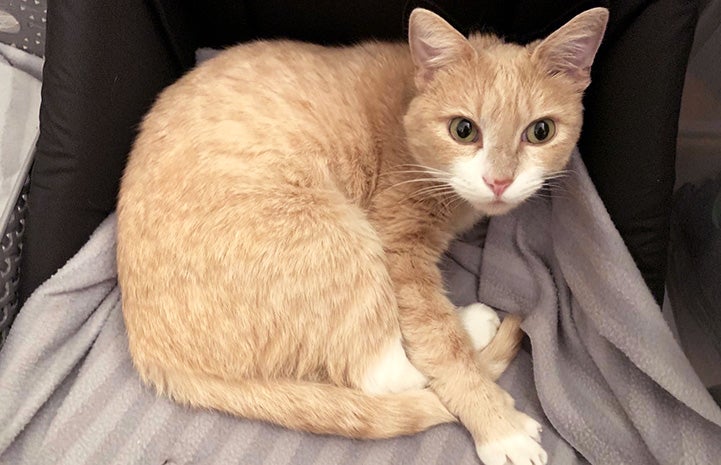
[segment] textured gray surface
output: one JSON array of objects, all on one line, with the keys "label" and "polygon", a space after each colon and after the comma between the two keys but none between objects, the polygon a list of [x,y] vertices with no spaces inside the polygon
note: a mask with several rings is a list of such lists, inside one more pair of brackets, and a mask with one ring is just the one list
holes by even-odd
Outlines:
[{"label": "textured gray surface", "polygon": [[0,349],[17,312],[17,293],[28,185],[27,178],[35,141],[39,131],[40,81],[41,59],[0,43],[0,231],[3,231],[0,253]]},{"label": "textured gray surface", "polygon": [[[15,204],[29,169],[30,163],[39,131],[39,114],[41,95],[41,85],[39,80],[16,68],[3,54],[4,49],[0,47],[0,229],[3,229]],[[29,55],[9,47],[3,47],[25,55]]]},{"label": "textured gray surface", "polygon": [[18,310],[18,302],[17,295],[19,280],[19,270],[22,253],[22,243],[25,227],[25,217],[27,209],[27,189],[30,183],[26,180],[23,190],[17,201],[3,234],[0,249],[0,350],[3,345]]},{"label": "textured gray surface", "polygon": [[38,56],[44,56],[45,38],[45,30],[47,7],[47,0],[0,0],[0,41]]},{"label": "textured gray surface", "polygon": [[[584,463],[569,443],[593,464],[716,464],[721,454],[721,412],[699,381],[672,336],[632,260],[593,189],[577,155],[571,173],[553,188],[552,195],[527,203],[510,215],[490,221],[484,251],[474,237],[455,243],[444,266],[453,301],[462,305],[479,299],[504,310],[527,315],[524,326],[533,347],[532,357],[523,352],[500,381],[516,397],[519,407],[544,423],[543,443],[554,465]],[[469,435],[457,425],[446,425],[415,436],[385,441],[355,441],[304,434],[206,411],[195,411],[175,405],[142,386],[130,362],[121,312],[114,257],[115,223],[111,216],[74,259],[35,292],[21,312],[0,356],[0,463],[67,464],[303,464],[478,464]]]}]

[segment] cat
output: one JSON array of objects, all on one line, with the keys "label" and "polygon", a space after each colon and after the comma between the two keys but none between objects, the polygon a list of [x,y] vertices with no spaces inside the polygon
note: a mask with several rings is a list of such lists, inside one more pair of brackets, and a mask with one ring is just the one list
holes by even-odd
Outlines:
[{"label": "cat", "polygon": [[540,444],[540,423],[515,409],[513,399],[494,382],[516,354],[522,335],[518,317],[499,318],[481,302],[458,311],[446,297],[437,263],[453,238],[486,215],[504,214],[528,198],[566,166],[582,126],[582,96],[590,81],[590,67],[605,32],[608,10],[597,7],[581,13],[545,39],[521,47],[491,35],[472,34],[468,39],[435,13],[417,8],[410,14],[408,43],[369,42],[347,47],[327,47],[289,41],[262,41],[234,46],[202,64],[163,91],[141,125],[122,180],[118,205],[117,258],[123,310],[132,361],[144,381],[178,402],[310,432],[360,438],[384,438],[415,433],[441,423],[460,422],[472,433],[478,455],[487,464],[545,464],[548,456]]}]

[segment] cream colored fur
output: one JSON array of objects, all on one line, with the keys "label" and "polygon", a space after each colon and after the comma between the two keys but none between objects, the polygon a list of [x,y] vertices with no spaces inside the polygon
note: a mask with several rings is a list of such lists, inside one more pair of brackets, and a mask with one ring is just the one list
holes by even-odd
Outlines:
[{"label": "cream colored fur", "polygon": [[[143,379],[179,402],[308,431],[362,438],[381,438],[414,433],[444,422],[460,421],[471,433],[486,465],[545,463],[545,453],[538,443],[539,424],[514,408],[512,398],[494,383],[516,353],[521,336],[518,318],[508,317],[501,323],[477,307],[465,321],[470,338],[456,309],[445,296],[437,262],[453,237],[483,215],[504,213],[526,199],[565,166],[582,124],[581,98],[606,22],[607,10],[595,9],[580,15],[547,39],[524,47],[505,43],[496,37],[475,35],[467,40],[432,12],[416,9],[410,19],[409,45],[377,42],[337,49],[292,42],[259,42],[233,47],[199,67],[163,92],[143,123],[123,178],[118,209],[118,263],[124,313],[132,358]],[[524,130],[537,119],[549,117],[556,122],[556,135],[541,146],[523,142]],[[449,135],[449,120],[463,116],[477,123],[481,136],[474,143],[460,144]],[[506,191],[496,198],[482,177],[514,179]]]}]

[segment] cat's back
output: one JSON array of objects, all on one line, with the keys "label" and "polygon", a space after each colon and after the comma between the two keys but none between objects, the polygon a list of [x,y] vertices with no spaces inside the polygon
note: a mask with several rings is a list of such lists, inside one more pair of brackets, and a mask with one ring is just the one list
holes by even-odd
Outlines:
[{"label": "cat's back", "polygon": [[298,164],[301,170],[308,162],[331,167],[340,183],[348,186],[351,197],[362,197],[367,194],[370,183],[365,175],[377,167],[378,129],[400,124],[412,85],[412,63],[405,45],[384,43],[366,43],[351,47],[329,47],[289,41],[262,41],[237,46],[224,51],[200,65],[164,91],[144,120],[127,164],[121,189],[121,204],[146,205],[156,196],[163,205],[185,187],[201,181],[210,185],[228,173],[248,177],[243,182],[257,182],[264,177],[275,176],[281,169],[289,172],[290,164]]},{"label": "cat's back", "polygon": [[358,90],[363,90],[355,86],[379,84],[398,74],[408,74],[412,67],[406,44],[370,41],[351,46],[327,46],[287,40],[249,42],[232,47],[199,65],[193,72],[199,76],[206,76],[219,85],[217,78],[228,78],[227,84],[232,86],[243,81],[254,85],[265,84],[287,97],[300,93],[318,96],[321,91],[348,90],[349,85]]},{"label": "cat's back", "polygon": [[207,133],[213,123],[241,123],[245,126],[273,128],[291,139],[294,133],[314,125],[315,131],[321,131],[325,127],[331,132],[348,125],[358,127],[361,119],[379,111],[393,111],[392,105],[404,105],[412,75],[412,65],[406,45],[372,42],[350,47],[326,47],[313,44],[289,41],[261,41],[236,46],[224,51],[200,65],[162,94],[146,121],[147,126],[158,120],[161,126],[180,125],[191,132],[197,128]]}]

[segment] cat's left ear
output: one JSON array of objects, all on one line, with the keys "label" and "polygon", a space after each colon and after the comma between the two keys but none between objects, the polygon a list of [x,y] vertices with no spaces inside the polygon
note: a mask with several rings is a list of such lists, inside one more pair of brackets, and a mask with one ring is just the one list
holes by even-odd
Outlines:
[{"label": "cat's left ear", "polygon": [[579,14],[538,44],[533,51],[533,56],[551,75],[564,74],[577,82],[581,89],[585,89],[590,83],[590,69],[604,35],[609,15],[608,10],[604,8],[593,8]]},{"label": "cat's left ear", "polygon": [[420,8],[415,8],[411,14],[409,20],[409,42],[412,59],[416,67],[416,84],[420,90],[430,81],[438,70],[461,58],[471,56],[474,52],[472,47],[465,37],[442,18],[433,12]]}]

